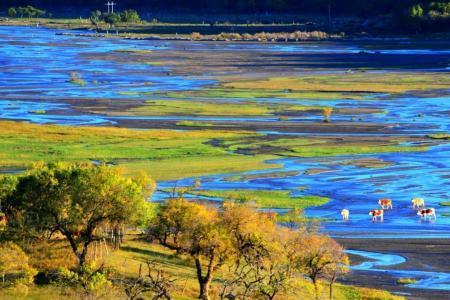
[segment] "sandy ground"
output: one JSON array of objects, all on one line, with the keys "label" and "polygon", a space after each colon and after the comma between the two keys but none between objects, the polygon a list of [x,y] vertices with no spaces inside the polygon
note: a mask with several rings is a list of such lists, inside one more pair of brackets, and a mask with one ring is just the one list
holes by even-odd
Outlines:
[{"label": "sandy ground", "polygon": [[[449,257],[450,249],[450,239],[418,239],[337,239],[345,248],[355,250],[361,250],[385,253],[390,253],[403,256],[408,259],[405,263],[390,267],[390,269],[407,270],[419,270],[450,272],[450,261]],[[379,288],[388,290],[395,293],[407,293],[406,298],[416,300],[443,300],[450,299],[450,291],[444,291],[425,289],[416,289],[398,285],[395,278],[386,274],[361,271],[354,271],[342,281],[344,283],[367,287]],[[351,256],[352,264],[357,264],[362,262],[361,258],[356,256]]]}]

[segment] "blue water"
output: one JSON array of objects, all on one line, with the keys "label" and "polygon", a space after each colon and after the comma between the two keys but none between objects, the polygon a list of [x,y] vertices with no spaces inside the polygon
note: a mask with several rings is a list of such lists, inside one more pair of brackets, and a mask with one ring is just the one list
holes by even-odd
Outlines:
[{"label": "blue water", "polygon": [[[124,63],[117,59],[118,51],[132,49],[156,51],[166,51],[180,46],[179,42],[145,41],[114,39],[95,39],[75,36],[57,35],[60,31],[41,28],[17,27],[0,27],[0,118],[33,122],[72,125],[113,125],[122,119],[225,121],[280,122],[277,117],[191,117],[169,116],[156,117],[104,116],[97,114],[80,114],[69,105],[64,103],[64,99],[83,101],[87,99],[150,99],[152,92],[175,90],[193,90],[216,82],[209,76],[168,76],[169,67],[137,63]],[[272,161],[283,165],[280,171],[298,171],[300,175],[283,178],[269,179],[255,179],[243,182],[230,182],[225,180],[230,174],[204,177],[202,187],[208,189],[231,189],[238,188],[291,190],[293,195],[321,195],[332,199],[327,205],[306,210],[306,214],[311,217],[328,218],[333,221],[323,222],[323,229],[334,236],[369,237],[403,237],[415,234],[425,237],[450,237],[450,218],[441,215],[450,212],[450,207],[442,207],[437,204],[450,198],[450,144],[431,145],[428,151],[319,158],[286,158]],[[382,124],[393,139],[403,135],[422,135],[434,133],[446,133],[450,131],[450,97],[396,97],[385,95],[373,95],[362,101],[346,99],[317,100],[279,99],[259,99],[255,101],[278,101],[309,105],[323,105],[349,110],[362,108],[378,110],[355,116],[351,113],[332,116],[332,123],[345,122],[351,124]],[[356,44],[302,44],[206,43],[197,42],[184,44],[192,51],[231,51],[240,50],[266,52],[280,51],[290,53],[356,53],[364,49]],[[421,221],[411,206],[411,197],[424,197],[428,207],[436,207],[437,221]],[[368,211],[378,207],[377,200],[384,197],[393,198],[395,209],[386,212],[384,222],[371,222]],[[353,158],[378,158],[394,164],[383,168],[371,169],[339,163]],[[404,49],[387,50],[381,47],[370,51],[400,55],[420,54],[427,55],[450,53],[450,48],[437,51],[426,49],[411,49],[409,42]],[[291,117],[289,123],[321,121],[322,116],[317,114]],[[78,72],[87,83],[81,87],[68,82],[71,71]],[[350,210],[350,219],[347,223],[340,220],[340,211],[343,207]],[[327,168],[328,172],[312,175],[304,175],[306,169]],[[160,187],[172,187],[175,182],[159,182]],[[180,181],[179,185],[192,183],[192,177]],[[160,192],[155,194],[155,201],[167,196]],[[306,191],[299,191],[299,186],[308,186]],[[367,134],[375,137],[380,133],[374,132]],[[271,132],[271,134],[287,134],[283,132]],[[288,133],[303,136],[305,133]],[[247,99],[236,99],[233,101],[247,101]],[[38,112],[45,109],[45,115]],[[364,135],[359,133],[355,137]]]},{"label": "blue water", "polygon": [[387,267],[398,265],[407,262],[405,258],[398,255],[372,252],[357,250],[347,250],[346,253],[356,255],[369,259],[371,259],[358,265],[352,266],[351,269],[357,271],[365,271],[389,274],[397,278],[412,278],[418,280],[414,283],[405,285],[412,288],[443,290],[450,291],[450,272],[439,272],[415,270],[392,270]]},{"label": "blue water", "polygon": [[[166,75],[167,68],[145,64],[127,64],[104,58],[103,54],[114,55],[115,51],[134,49],[156,51],[163,51],[169,47],[160,43],[151,43],[143,41],[134,41],[118,39],[88,39],[80,37],[56,35],[57,31],[43,28],[18,27],[0,26],[0,64],[1,68],[0,85],[1,89],[0,94],[38,98],[60,97],[79,98],[121,98],[123,92],[131,91],[136,92],[151,92],[189,89],[199,87],[212,82],[211,80]],[[68,82],[71,72],[77,72],[87,83],[83,88]],[[133,98],[132,94],[126,98]]]}]

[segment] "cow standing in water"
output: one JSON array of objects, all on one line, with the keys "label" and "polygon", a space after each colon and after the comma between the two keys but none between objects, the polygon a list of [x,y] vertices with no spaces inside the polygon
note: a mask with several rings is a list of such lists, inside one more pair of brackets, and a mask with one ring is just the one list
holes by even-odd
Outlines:
[{"label": "cow standing in water", "polygon": [[384,209],[391,209],[393,208],[392,204],[392,200],[390,199],[380,199],[378,202],[378,203],[384,211]]},{"label": "cow standing in water", "polygon": [[436,221],[436,216],[435,209],[433,208],[426,208],[424,209],[420,209],[417,214],[418,215],[423,219],[431,218],[432,216]]},{"label": "cow standing in water", "polygon": [[349,220],[349,215],[350,213],[348,209],[343,209],[341,212],[342,220],[345,221]]},{"label": "cow standing in water", "polygon": [[377,221],[378,218],[380,218],[380,221],[383,222],[384,220],[384,213],[383,209],[379,209],[381,210],[371,210],[369,213],[370,216],[372,216],[372,221]]},{"label": "cow standing in water", "polygon": [[413,205],[413,208],[418,208],[416,209],[423,208],[425,207],[425,200],[422,198],[413,198],[411,201]]}]

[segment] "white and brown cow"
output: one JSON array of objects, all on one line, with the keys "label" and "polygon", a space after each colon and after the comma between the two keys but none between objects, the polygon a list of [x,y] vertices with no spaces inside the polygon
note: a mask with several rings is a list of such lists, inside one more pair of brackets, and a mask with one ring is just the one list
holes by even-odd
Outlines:
[{"label": "white and brown cow", "polygon": [[380,221],[384,221],[384,213],[383,209],[377,209],[375,210],[371,210],[369,213],[370,216],[372,216],[372,221],[377,221],[378,218],[380,218]]},{"label": "white and brown cow", "polygon": [[348,209],[342,209],[341,214],[343,222],[344,221],[349,220],[349,215],[350,213]]},{"label": "white and brown cow", "polygon": [[378,203],[381,207],[383,209],[391,209],[393,208],[392,204],[392,200],[391,199],[383,198],[378,201]]},{"label": "white and brown cow", "polygon": [[423,208],[425,207],[425,200],[422,198],[413,198],[411,201],[413,205],[413,208],[418,208],[416,209]]},{"label": "white and brown cow", "polygon": [[435,209],[433,208],[423,208],[418,211],[417,214],[418,215],[423,219],[431,218],[432,216],[436,221],[436,216]]}]

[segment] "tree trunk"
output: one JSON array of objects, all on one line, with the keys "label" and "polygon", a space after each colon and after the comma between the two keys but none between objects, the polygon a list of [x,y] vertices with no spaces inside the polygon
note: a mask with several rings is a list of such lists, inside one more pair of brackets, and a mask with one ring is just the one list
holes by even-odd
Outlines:
[{"label": "tree trunk", "polygon": [[329,290],[329,294],[330,300],[333,300],[333,290],[334,284],[336,279],[334,275],[330,281]]},{"label": "tree trunk", "polygon": [[206,300],[210,300],[209,293],[211,283],[212,279],[212,274],[213,270],[212,265],[212,261],[214,260],[214,256],[210,257],[210,262],[208,266],[207,274],[204,277],[202,274],[202,269],[201,262],[199,257],[195,257],[195,261],[197,277],[199,283],[200,291],[199,295],[199,299]]},{"label": "tree trunk", "polygon": [[210,282],[203,281],[200,285],[200,292],[199,299],[206,300],[210,300],[209,294]]},{"label": "tree trunk", "polygon": [[319,293],[319,288],[318,283],[316,279],[313,279],[313,281],[315,292],[315,298],[316,300],[320,300]]}]

